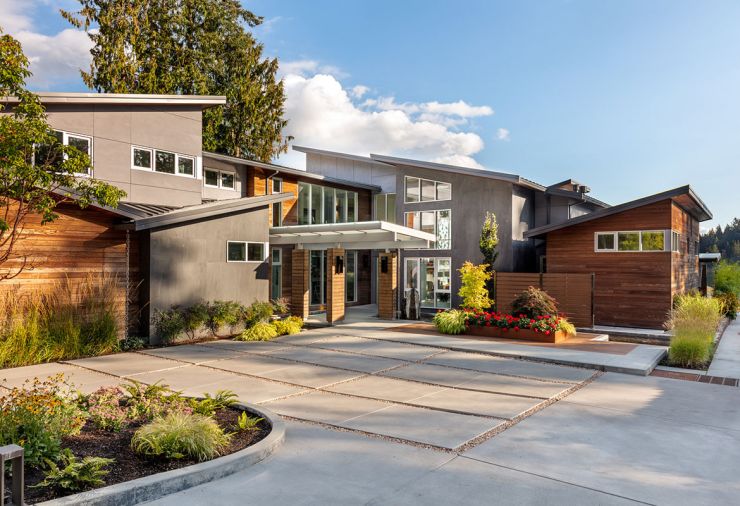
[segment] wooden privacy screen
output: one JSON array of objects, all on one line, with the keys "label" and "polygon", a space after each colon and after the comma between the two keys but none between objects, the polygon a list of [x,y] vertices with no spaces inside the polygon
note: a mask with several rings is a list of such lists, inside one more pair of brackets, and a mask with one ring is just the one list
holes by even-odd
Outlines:
[{"label": "wooden privacy screen", "polygon": [[523,291],[532,285],[545,291],[557,300],[560,312],[565,314],[574,325],[582,327],[591,327],[593,323],[593,296],[594,274],[552,273],[543,274],[529,273],[514,273],[496,272],[495,277],[495,299],[497,311],[507,313],[511,312],[512,301]]}]

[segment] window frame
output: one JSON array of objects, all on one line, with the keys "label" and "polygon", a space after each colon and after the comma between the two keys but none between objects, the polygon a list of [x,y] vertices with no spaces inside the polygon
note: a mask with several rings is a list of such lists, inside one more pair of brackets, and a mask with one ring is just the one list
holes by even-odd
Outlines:
[{"label": "window frame", "polygon": [[[344,262],[345,268],[345,303],[358,303],[358,250],[346,250]],[[347,282],[348,284],[346,273],[348,273],[349,262],[348,260],[349,256],[353,257],[353,261],[354,277],[352,299],[349,296],[350,293],[347,289]]]},{"label": "window frame", "polygon": [[680,253],[680,240],[681,236],[680,232],[675,231],[671,229],[671,247],[670,252]]},{"label": "window frame", "polygon": [[[452,307],[452,297],[454,286],[454,282],[452,257],[446,256],[428,256],[424,257],[404,257],[404,282],[403,289],[405,297],[410,289],[408,288],[409,282],[408,276],[409,272],[408,265],[409,262],[415,262],[417,274],[417,278],[421,276],[422,271],[421,267],[426,264],[429,260],[433,261],[434,271],[433,293],[432,295],[433,305],[424,305],[420,300],[420,307],[426,309],[448,309]],[[438,289],[439,273],[439,263],[443,261],[447,261],[449,266],[449,290]],[[445,293],[450,295],[449,305],[445,306],[438,305],[437,298],[437,293]],[[421,288],[418,286],[416,288],[419,292],[421,298]],[[417,280],[417,286],[422,282],[419,278]]]},{"label": "window frame", "polygon": [[[434,180],[415,176],[404,175],[404,204],[413,204],[433,202],[442,202],[451,201],[452,199],[453,186],[451,182]],[[415,179],[418,181],[417,186],[417,190],[418,200],[409,200],[408,195],[409,179]],[[422,182],[432,183],[434,191],[434,199],[424,199],[422,193]],[[439,185],[447,185],[449,189],[449,198],[445,198],[443,199],[439,198]]]},{"label": "window frame", "polygon": [[[282,248],[276,247],[270,248],[270,295],[272,299],[277,299],[282,297],[282,275],[283,277],[282,268],[282,262],[283,252]],[[275,293],[274,289],[275,287],[275,270],[276,266],[279,274],[279,281],[277,284],[277,288],[279,293]],[[277,251],[277,260],[276,262],[274,255]]]},{"label": "window frame", "polygon": [[[644,230],[629,230],[607,231],[600,231],[594,232],[594,253],[663,253],[672,251],[673,235],[671,235],[671,243],[670,248],[666,238],[669,232],[673,231],[661,229],[648,229]],[[649,250],[643,249],[643,244],[642,237],[643,233],[659,233],[663,234],[663,249]],[[638,238],[638,249],[634,250],[619,250],[619,234],[637,234]],[[600,235],[613,235],[614,247],[611,249],[599,249],[598,244],[598,239]]]},{"label": "window frame", "polygon": [[[69,146],[69,136],[87,140],[89,146],[87,154],[90,160],[91,166],[87,172],[75,172],[74,177],[83,177],[92,178],[94,169],[93,162],[93,137],[88,135],[52,128],[50,130],[55,133],[60,133],[62,136],[61,144],[64,146]],[[63,160],[68,160],[68,156],[65,152]],[[36,146],[34,144],[34,152]]]},{"label": "window frame", "polygon": [[[228,191],[238,191],[237,186],[237,182],[239,179],[237,171],[227,171],[213,168],[209,167],[203,167],[203,183],[204,187],[208,188],[217,189]],[[213,172],[217,174],[217,185],[208,184],[206,177],[206,172]],[[222,175],[225,174],[233,176],[233,187],[223,186],[223,180]]]},{"label": "window frame", "polygon": [[[250,241],[228,240],[226,242],[226,259],[227,263],[263,263],[269,258],[270,250],[268,242]],[[229,260],[229,246],[232,244],[243,244],[244,246],[245,260]],[[262,245],[263,251],[263,260],[249,260],[249,245],[254,245],[256,244]]]},{"label": "window frame", "polygon": [[[183,154],[175,151],[131,144],[131,169],[154,173],[188,178],[193,179],[199,179],[198,168],[199,165],[197,156],[193,155]],[[174,163],[174,173],[156,171],[156,156],[157,152],[172,154],[175,158]],[[135,158],[134,154],[135,150],[146,151],[150,153],[151,166],[147,168],[135,165]],[[188,174],[180,171],[179,164],[181,158],[191,160],[193,167],[193,174]]]},{"label": "window frame", "polygon": [[[298,181],[298,195],[296,201],[296,205],[298,212],[298,225],[317,225],[337,223],[359,223],[359,192],[350,190],[301,181]],[[344,205],[341,211],[341,216],[337,216],[337,207],[340,200],[339,195],[340,192],[344,192]],[[313,198],[314,188],[318,188],[317,195],[320,201],[317,208],[314,209]],[[348,221],[350,204],[351,201],[354,209],[354,217],[353,221]],[[312,216],[312,210],[317,210],[317,219],[313,221]],[[327,205],[326,197],[330,195],[331,204],[328,210]],[[302,222],[304,209],[307,210],[306,222]],[[327,213],[334,218],[331,222],[326,220]]]},{"label": "window frame", "polygon": [[[431,213],[434,217],[434,229],[433,233],[435,237],[434,247],[430,248],[419,248],[419,250],[426,251],[445,251],[453,249],[453,224],[451,208],[447,208],[443,209],[437,209],[418,211],[405,211],[404,214],[403,226],[417,230],[421,230],[422,218],[422,213]],[[438,247],[439,219],[439,215],[443,212],[449,212],[450,229],[449,246],[444,248]],[[413,226],[409,227],[408,222],[408,215],[414,215],[414,224],[419,226]]]}]

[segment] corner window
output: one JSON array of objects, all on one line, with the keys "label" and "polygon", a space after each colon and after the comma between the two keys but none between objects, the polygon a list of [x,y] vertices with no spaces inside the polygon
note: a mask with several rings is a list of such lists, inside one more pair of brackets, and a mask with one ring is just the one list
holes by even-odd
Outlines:
[{"label": "corner window", "polygon": [[671,251],[675,252],[679,252],[680,250],[680,235],[677,231],[672,231],[671,234]]},{"label": "corner window", "polygon": [[235,190],[236,175],[234,172],[226,171],[221,171],[209,168],[205,168],[203,172],[204,174],[204,185],[207,187],[217,188],[231,190]]},{"label": "corner window", "polygon": [[596,251],[615,251],[615,237],[614,233],[596,233]]},{"label": "corner window", "polygon": [[640,251],[640,234],[637,232],[619,232],[617,240],[618,247],[618,251]]},{"label": "corner window", "polygon": [[665,233],[662,231],[641,231],[641,251],[665,251]]},{"label": "corner window", "polygon": [[227,241],[227,262],[262,262],[266,260],[266,252],[267,248],[265,243],[238,241]]}]

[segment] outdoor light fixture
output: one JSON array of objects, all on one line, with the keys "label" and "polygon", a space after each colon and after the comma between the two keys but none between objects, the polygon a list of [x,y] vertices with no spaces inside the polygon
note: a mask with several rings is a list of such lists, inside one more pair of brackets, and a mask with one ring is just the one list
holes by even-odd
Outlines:
[{"label": "outdoor light fixture", "polygon": [[388,257],[382,257],[381,260],[381,272],[383,273],[387,273],[388,271]]},{"label": "outdoor light fixture", "polygon": [[340,274],[344,272],[344,258],[341,256],[336,256],[335,259],[335,272],[336,274]]}]

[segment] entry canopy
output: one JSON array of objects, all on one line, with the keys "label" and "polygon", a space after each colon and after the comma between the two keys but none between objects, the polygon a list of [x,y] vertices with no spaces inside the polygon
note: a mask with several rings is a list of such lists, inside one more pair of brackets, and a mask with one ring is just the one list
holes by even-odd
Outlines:
[{"label": "entry canopy", "polygon": [[348,249],[385,249],[408,248],[430,248],[435,239],[434,234],[383,221],[370,221],[364,222],[270,227],[269,241],[271,245],[293,245],[300,246],[304,249],[320,250],[337,247]]}]

